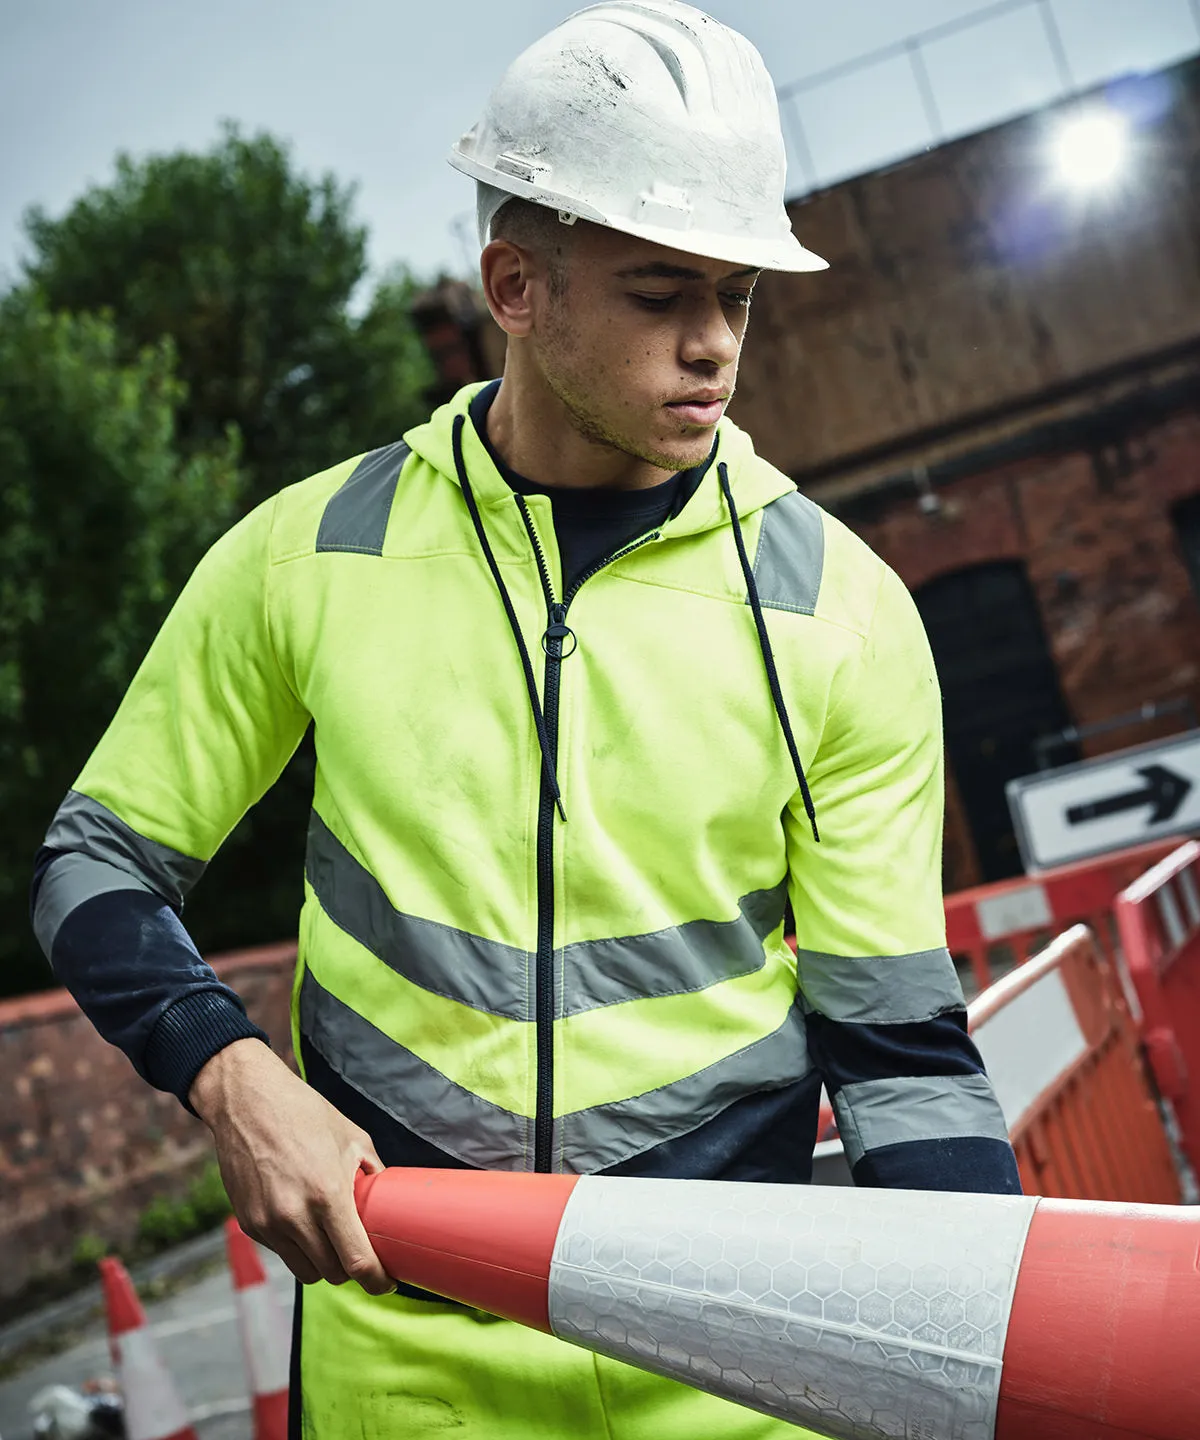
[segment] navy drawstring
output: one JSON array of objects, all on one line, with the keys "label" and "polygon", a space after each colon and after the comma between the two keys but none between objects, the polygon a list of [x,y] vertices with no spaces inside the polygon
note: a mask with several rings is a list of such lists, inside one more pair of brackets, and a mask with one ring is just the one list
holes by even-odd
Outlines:
[{"label": "navy drawstring", "polygon": [[458,477],[482,550],[499,592],[520,654],[529,699],[542,756],[544,773],[562,821],[567,819],[556,775],[549,736],[539,699],[532,665],[513,606],[485,532],[467,475],[462,449],[462,434],[467,417],[460,415],[455,417],[453,429],[453,452]]},{"label": "navy drawstring", "polygon": [[738,516],[731,492],[726,465],[720,462],[718,472],[721,485],[730,513],[738,553],[758,634],[759,643],[775,708],[786,740],[815,842],[820,843],[815,810],[786,709],[769,640],[753,570],[749,563]]}]

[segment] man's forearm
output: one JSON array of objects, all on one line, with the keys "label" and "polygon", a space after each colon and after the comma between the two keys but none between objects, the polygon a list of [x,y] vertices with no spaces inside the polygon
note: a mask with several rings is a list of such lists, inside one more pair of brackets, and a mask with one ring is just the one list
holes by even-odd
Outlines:
[{"label": "man's forearm", "polygon": [[[233,1042],[244,1038],[267,1039],[248,1018],[238,997],[203,960],[175,911],[165,900],[114,869],[111,887],[74,906],[52,930],[47,957],[58,981],[66,987],[102,1036],[128,1056],[140,1074],[156,1087],[174,1093],[186,1106],[192,1082],[207,1060]],[[36,869],[30,904],[36,918],[44,886],[56,884],[55,868],[70,856],[43,851]],[[44,937],[48,928],[35,926]]]}]

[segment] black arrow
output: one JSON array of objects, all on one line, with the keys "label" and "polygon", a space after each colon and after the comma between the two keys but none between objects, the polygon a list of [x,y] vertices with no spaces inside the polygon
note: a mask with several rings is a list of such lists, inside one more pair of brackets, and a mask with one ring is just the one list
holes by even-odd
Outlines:
[{"label": "black arrow", "polygon": [[1152,809],[1146,824],[1151,825],[1162,823],[1174,817],[1192,788],[1192,780],[1161,765],[1152,764],[1138,768],[1138,773],[1148,782],[1144,788],[1110,796],[1099,800],[1068,808],[1065,815],[1069,825],[1076,825],[1150,804]]}]

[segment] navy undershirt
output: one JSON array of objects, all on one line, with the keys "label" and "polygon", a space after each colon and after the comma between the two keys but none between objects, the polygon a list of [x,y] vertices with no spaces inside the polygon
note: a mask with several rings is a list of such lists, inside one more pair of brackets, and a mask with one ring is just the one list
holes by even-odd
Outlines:
[{"label": "navy undershirt", "polygon": [[637,490],[548,486],[534,483],[506,466],[488,437],[486,418],[501,384],[497,379],[474,396],[469,416],[498,472],[516,493],[546,495],[551,499],[555,533],[562,561],[563,593],[596,562],[610,556],[679,513],[697,489],[712,461],[716,445],[702,464],[673,475],[659,485]]}]

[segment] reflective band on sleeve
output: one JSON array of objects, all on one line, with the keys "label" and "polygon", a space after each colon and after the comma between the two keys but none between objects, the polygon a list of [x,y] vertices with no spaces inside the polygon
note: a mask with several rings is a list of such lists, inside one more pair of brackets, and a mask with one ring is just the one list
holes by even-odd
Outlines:
[{"label": "reflective band on sleeve", "polygon": [[[378,880],[347,849],[314,810],[309,823],[307,876],[325,914],[340,928],[402,976],[425,989],[478,1010],[520,1021],[532,1020],[531,953],[453,927],[396,910]],[[690,993],[760,970],[765,962],[764,941],[783,924],[786,880],[771,889],[752,892],[739,900],[740,915],[729,921],[694,920],[655,932],[569,944],[563,948],[562,974],[570,978],[555,988],[557,1019],[626,1001]]]},{"label": "reflective band on sleeve", "polygon": [[713,1182],[662,1182],[584,1177],[576,1186],[564,1212],[551,1266],[548,1315],[555,1335],[842,1440],[877,1440],[934,1435],[993,1440],[1005,1337],[1017,1272],[1036,1198],[759,1185],[748,1204],[745,1187]]},{"label": "reflective band on sleeve", "polygon": [[797,491],[783,496],[767,505],[763,511],[753,570],[761,606],[809,615],[814,614],[818,600],[824,566],[824,528],[821,512],[815,503]]},{"label": "reflective band on sleeve", "polygon": [[326,505],[320,524],[315,548],[317,552],[343,551],[366,554],[381,555],[399,476],[410,452],[403,440],[366,454],[348,478]]},{"label": "reflective band on sleeve", "polygon": [[832,1099],[848,1162],[853,1168],[867,1151],[894,1144],[967,1136],[1007,1140],[1008,1134],[1004,1118],[987,1076],[977,1074],[924,1077],[896,1077],[845,1085]]},{"label": "reflective band on sleeve", "polygon": [[51,849],[76,852],[127,871],[151,890],[160,894],[177,909],[205,871],[206,863],[151,840],[132,828],[109,808],[88,796],[72,789],[67,795],[55,816],[45,838],[45,845]]},{"label": "reflective band on sleeve", "polygon": [[902,955],[879,957],[848,957],[801,949],[797,951],[798,984],[809,1006],[835,1021],[880,1024],[921,1022],[964,1005],[963,991],[948,950],[942,948]]},{"label": "reflective band on sleeve", "polygon": [[33,919],[34,932],[46,956],[51,956],[55,939],[62,924],[76,908],[99,895],[126,890],[157,894],[150,885],[130,871],[76,852],[59,856],[45,871],[38,890]]}]

